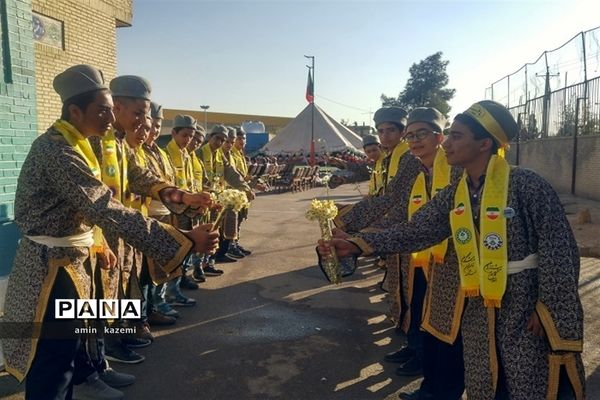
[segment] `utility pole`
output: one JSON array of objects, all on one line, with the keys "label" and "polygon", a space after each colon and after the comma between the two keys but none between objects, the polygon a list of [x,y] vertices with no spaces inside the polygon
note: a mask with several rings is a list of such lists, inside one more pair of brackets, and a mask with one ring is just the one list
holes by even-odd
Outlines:
[{"label": "utility pole", "polygon": [[313,94],[313,101],[311,105],[311,132],[310,153],[310,162],[311,166],[315,166],[315,152],[314,129],[314,117],[315,105],[314,100],[315,96],[315,56],[310,56],[304,55],[305,58],[311,59],[312,62],[310,66],[308,64],[307,66],[312,74]]},{"label": "utility pole", "polygon": [[547,52],[545,52],[546,66],[546,74],[537,74],[536,72],[536,77],[545,77],[545,85],[543,106],[542,129],[542,137],[548,137],[549,121],[549,113],[551,98],[550,77],[556,77],[560,75],[560,73],[554,74],[550,74],[549,68],[547,60]]},{"label": "utility pole", "polygon": [[208,105],[201,105],[200,108],[204,110],[204,126],[206,132],[207,130],[207,110],[208,110],[210,106]]}]

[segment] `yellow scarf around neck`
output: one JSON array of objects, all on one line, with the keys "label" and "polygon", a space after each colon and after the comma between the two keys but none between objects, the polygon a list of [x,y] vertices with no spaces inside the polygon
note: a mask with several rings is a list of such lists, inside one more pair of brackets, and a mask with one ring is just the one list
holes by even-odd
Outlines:
[{"label": "yellow scarf around neck", "polygon": [[[447,162],[444,150],[440,147],[437,151],[433,166],[431,196],[435,196],[438,192],[450,183],[451,168]],[[411,266],[427,269],[429,266],[431,256],[433,256],[435,263],[443,263],[447,248],[447,240],[444,241],[428,249],[417,252],[411,254]],[[409,220],[415,212],[425,204],[430,199],[427,191],[425,173],[421,172],[417,177],[411,191],[410,200],[408,206],[408,214]]]},{"label": "yellow scarf around neck", "polygon": [[194,179],[195,187],[195,191],[199,193],[203,191],[203,180],[204,168],[201,161],[200,161],[195,152],[191,152],[190,154],[192,165]]},{"label": "yellow scarf around neck", "polygon": [[175,172],[176,184],[178,188],[185,190],[192,191],[193,189],[193,174],[191,162],[188,160],[187,149],[181,149],[177,144],[173,138],[167,145],[166,149],[172,161]]},{"label": "yellow scarf around neck", "polygon": [[[144,216],[148,216],[148,207],[152,197],[147,197],[143,198],[142,196],[132,193],[127,185],[125,188],[123,198],[123,204],[128,207],[135,209],[141,212]],[[141,146],[135,148],[131,148],[124,138],[123,143],[124,149],[128,152],[134,153],[135,163],[141,168],[147,168],[147,161],[146,156]],[[128,154],[124,152],[123,159],[126,159]]]},{"label": "yellow scarf around neck", "polygon": [[221,149],[217,149],[214,153],[210,147],[209,143],[207,143],[201,147],[201,155],[206,171],[208,179],[214,190],[221,191],[225,188],[223,154]]},{"label": "yellow scarf around neck", "polygon": [[127,158],[123,142],[117,139],[115,134],[115,130],[111,129],[102,139],[102,181],[110,188],[113,193],[113,197],[123,204],[123,194],[128,186],[127,173]]},{"label": "yellow scarf around neck", "polygon": [[[66,121],[59,119],[53,124],[53,128],[61,134],[69,145],[83,158],[95,178],[101,181],[101,172],[99,163],[89,142],[73,125]],[[105,241],[101,229],[97,226],[92,226],[94,245],[92,246],[92,250],[97,253],[104,251]]]},{"label": "yellow scarf around neck", "polygon": [[409,150],[408,144],[404,141],[400,141],[393,150],[390,157],[390,161],[387,174],[386,187],[396,175],[398,171],[400,158]]},{"label": "yellow scarf around neck", "polygon": [[487,307],[493,307],[500,308],[501,300],[506,288],[508,260],[507,243],[507,220],[503,213],[506,208],[508,199],[508,187],[510,167],[505,159],[497,155],[493,155],[488,163],[480,206],[480,225],[478,230],[474,225],[466,172],[459,182],[454,199],[454,208],[450,214],[450,220],[454,242],[459,262],[459,269],[461,285],[467,297],[472,297],[481,294]]},{"label": "yellow scarf around neck", "polygon": [[244,155],[243,152],[234,147],[233,147],[231,151],[235,164],[236,169],[245,177],[248,175],[248,168],[246,160]]},{"label": "yellow scarf around neck", "polygon": [[386,156],[383,152],[376,162],[371,173],[369,184],[369,195],[375,195],[379,194],[381,189],[384,187],[384,183],[383,178],[384,178],[383,169],[383,162]]}]

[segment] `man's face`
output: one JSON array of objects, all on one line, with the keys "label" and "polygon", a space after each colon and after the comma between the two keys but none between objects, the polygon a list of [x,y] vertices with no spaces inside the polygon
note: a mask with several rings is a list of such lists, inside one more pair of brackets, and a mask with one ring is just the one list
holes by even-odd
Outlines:
[{"label": "man's face", "polygon": [[234,145],[236,149],[241,151],[242,150],[245,148],[246,140],[246,139],[245,135],[240,135],[238,136],[237,136],[234,142]]},{"label": "man's face", "polygon": [[181,128],[178,132],[172,131],[172,136],[174,140],[180,149],[183,149],[188,147],[194,135],[195,130],[192,128]]},{"label": "man's face", "polygon": [[202,134],[196,133],[195,134],[187,148],[188,148],[188,151],[192,152],[197,150],[200,146],[204,140],[204,136]]},{"label": "man's face", "polygon": [[379,158],[381,154],[381,148],[379,144],[371,144],[366,146],[365,145],[364,150],[366,155],[369,159],[373,161],[377,161]]},{"label": "man's face", "polygon": [[213,134],[209,139],[209,145],[212,151],[216,151],[218,149],[222,146],[226,139],[226,138],[225,134]]},{"label": "man's face", "polygon": [[116,121],[122,128],[125,132],[134,131],[143,123],[150,110],[150,101],[142,99],[118,99],[115,103],[114,110]]},{"label": "man's face", "polygon": [[147,144],[151,145],[156,139],[160,134],[161,129],[162,125],[162,119],[158,118],[156,118],[152,120],[152,126],[150,132],[146,141]]},{"label": "man's face", "polygon": [[229,139],[225,140],[222,146],[223,151],[226,153],[228,153],[231,149],[232,148],[234,143],[234,139]]},{"label": "man's face", "polygon": [[152,127],[152,121],[148,116],[145,121],[133,132],[126,132],[125,138],[130,147],[134,148],[138,147],[144,143],[148,138],[150,134]]},{"label": "man's face", "polygon": [[443,135],[433,131],[431,126],[424,122],[416,122],[407,126],[404,138],[408,143],[410,151],[413,155],[422,159],[430,157],[436,154],[439,145],[443,139]]},{"label": "man's face", "polygon": [[77,121],[74,121],[80,126],[80,130],[87,136],[104,136],[110,128],[115,119],[113,112],[113,102],[111,94],[106,90],[101,90],[96,93],[94,101],[88,106],[84,113],[77,106],[70,106],[75,108],[72,113],[73,118]]},{"label": "man's face", "polygon": [[450,128],[450,132],[446,139],[443,143],[443,147],[446,153],[447,159],[449,164],[455,166],[464,166],[474,161],[480,156],[482,152],[489,150],[489,146],[486,146],[486,141],[490,141],[493,139],[484,139],[476,140],[469,127],[458,121],[454,121]]},{"label": "man's face", "polygon": [[388,122],[381,122],[377,127],[377,131],[381,144],[384,148],[388,150],[392,150],[399,143],[403,136],[403,131],[396,125],[392,123]]}]

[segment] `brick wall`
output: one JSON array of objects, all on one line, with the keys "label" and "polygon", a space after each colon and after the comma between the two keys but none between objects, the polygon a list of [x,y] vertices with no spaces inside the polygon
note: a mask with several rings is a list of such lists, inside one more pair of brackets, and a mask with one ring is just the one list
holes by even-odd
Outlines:
[{"label": "brick wall", "polygon": [[32,142],[36,136],[37,125],[36,117],[35,75],[31,15],[31,0],[5,0],[0,3],[0,38],[1,42],[0,53],[1,68],[0,81],[0,276],[6,275],[11,267],[18,235],[17,230],[12,220],[14,216],[14,195],[20,169]]},{"label": "brick wall", "polygon": [[132,16],[132,0],[33,0],[33,11],[43,15],[63,22],[64,39],[63,43],[64,49],[53,47],[35,42],[36,81],[38,104],[38,126],[41,131],[45,130],[54,120],[60,116],[61,103],[51,84],[54,77],[68,67],[77,64],[90,64],[102,70],[107,82],[116,76],[116,26],[129,26]]},{"label": "brick wall", "polygon": [[[519,151],[520,165],[534,170],[550,182],[558,192],[571,193],[573,165],[573,138],[553,137],[521,143]],[[599,177],[600,167],[600,136],[582,136],[578,138],[576,166],[575,189],[575,195],[595,200],[600,201],[600,181]],[[512,165],[516,162],[516,148],[514,144],[507,154],[507,158]]]}]

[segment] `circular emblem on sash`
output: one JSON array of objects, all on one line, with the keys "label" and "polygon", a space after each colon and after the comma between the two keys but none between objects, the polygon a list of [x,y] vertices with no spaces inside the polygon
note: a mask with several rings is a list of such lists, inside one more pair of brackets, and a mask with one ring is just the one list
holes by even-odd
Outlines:
[{"label": "circular emblem on sash", "polygon": [[486,235],[483,241],[483,244],[487,249],[492,250],[497,250],[501,248],[503,244],[503,241],[500,235],[496,233],[488,233],[490,234]]},{"label": "circular emblem on sash", "polygon": [[468,229],[464,228],[459,228],[456,233],[455,235],[456,241],[457,241],[461,244],[465,244],[469,242],[471,240],[472,236],[471,232]]},{"label": "circular emblem on sash", "polygon": [[106,172],[109,177],[114,177],[116,174],[116,168],[114,166],[110,165],[106,167]]},{"label": "circular emblem on sash", "polygon": [[510,207],[508,207],[504,209],[503,213],[505,217],[505,218],[509,219],[514,217],[516,214],[516,213],[514,209]]}]

